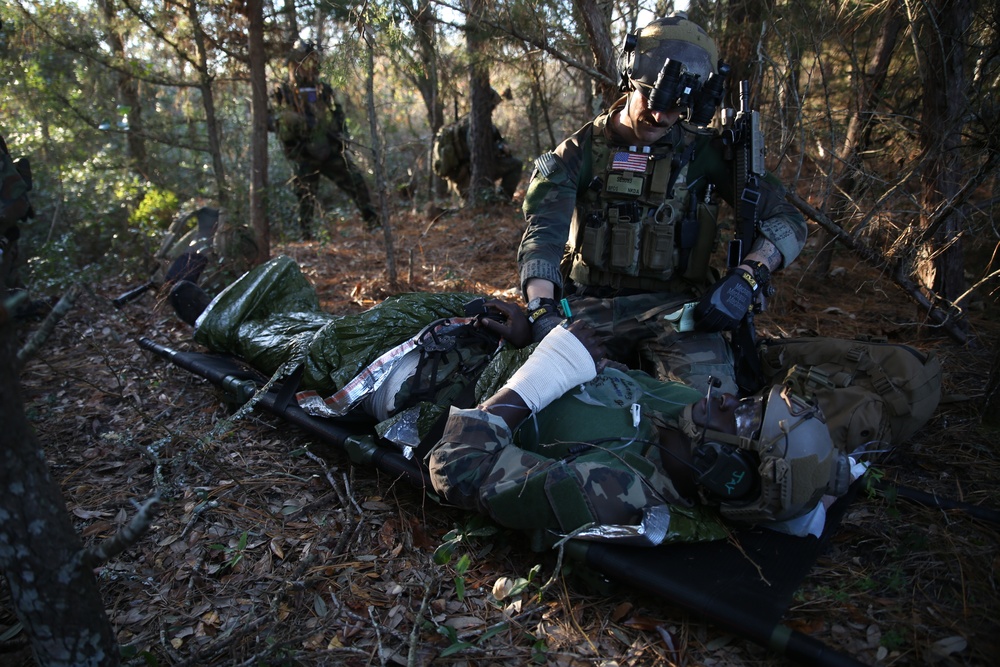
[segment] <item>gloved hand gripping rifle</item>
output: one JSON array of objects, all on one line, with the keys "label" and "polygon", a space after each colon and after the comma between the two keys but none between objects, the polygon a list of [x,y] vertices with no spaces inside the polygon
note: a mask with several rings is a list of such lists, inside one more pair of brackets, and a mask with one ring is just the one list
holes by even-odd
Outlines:
[{"label": "gloved hand gripping rifle", "polygon": [[[758,232],[759,219],[760,183],[765,174],[764,158],[766,150],[758,111],[750,108],[749,82],[744,80],[739,83],[739,109],[724,108],[722,118],[723,125],[722,138],[727,158],[734,161],[734,207],[736,211],[735,238],[729,243],[727,259],[729,269],[738,266],[750,251]],[[743,392],[754,393],[764,381],[756,348],[754,315],[764,309],[764,298],[772,293],[773,289],[768,283],[755,297],[755,301],[733,337],[737,382]]]}]

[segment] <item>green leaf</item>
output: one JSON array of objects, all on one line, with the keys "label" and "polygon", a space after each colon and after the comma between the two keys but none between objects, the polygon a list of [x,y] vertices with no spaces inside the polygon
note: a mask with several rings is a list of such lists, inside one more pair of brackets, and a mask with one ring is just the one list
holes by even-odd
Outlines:
[{"label": "green leaf", "polygon": [[490,638],[508,630],[510,626],[506,623],[502,623],[489,629],[477,639],[477,643],[481,644],[482,643]]},{"label": "green leaf", "polygon": [[440,656],[445,657],[452,655],[461,651],[465,649],[473,646],[470,642],[458,642],[448,647],[441,651]]},{"label": "green leaf", "polygon": [[543,639],[539,639],[532,645],[532,661],[536,664],[545,664],[547,661],[547,645]]},{"label": "green leaf", "polygon": [[530,582],[526,579],[522,578],[517,578],[514,582],[508,594],[508,597],[512,597],[517,595],[523,592],[528,586]]},{"label": "green leaf", "polygon": [[454,643],[458,642],[457,631],[453,628],[449,626],[439,625],[437,628],[437,632],[447,637],[450,643],[454,644]]},{"label": "green leaf", "polygon": [[433,555],[433,560],[435,564],[440,565],[448,564],[451,560],[454,550],[454,544],[447,542],[440,545],[435,551]]},{"label": "green leaf", "polygon": [[455,565],[455,569],[457,573],[461,575],[466,573],[469,569],[471,562],[471,557],[467,554],[463,554]]}]

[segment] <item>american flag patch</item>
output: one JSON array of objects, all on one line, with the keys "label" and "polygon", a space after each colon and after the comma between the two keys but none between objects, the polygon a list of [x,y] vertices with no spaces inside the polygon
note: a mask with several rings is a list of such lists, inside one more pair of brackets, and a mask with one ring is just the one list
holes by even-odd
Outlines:
[{"label": "american flag patch", "polygon": [[619,151],[614,154],[611,167],[612,170],[625,170],[635,172],[645,172],[648,164],[648,155],[643,153],[639,153],[628,151]]}]

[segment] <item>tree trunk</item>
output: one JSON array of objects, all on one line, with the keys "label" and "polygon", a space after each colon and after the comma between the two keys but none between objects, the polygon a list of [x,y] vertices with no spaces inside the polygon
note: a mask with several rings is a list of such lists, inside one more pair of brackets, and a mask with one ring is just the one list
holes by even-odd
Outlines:
[{"label": "tree trunk", "polygon": [[[544,63],[540,63],[534,54],[528,53],[524,56],[528,60],[529,68],[531,96],[529,104],[529,117],[542,120],[541,129],[538,122],[529,124],[535,156],[556,148],[559,140],[555,136],[549,105],[549,99],[546,93]],[[543,143],[541,132],[544,128],[545,140]]]},{"label": "tree trunk", "polygon": [[[846,220],[851,214],[858,188],[857,175],[862,163],[861,155],[869,143],[874,112],[879,100],[899,34],[905,25],[905,19],[897,4],[890,4],[887,10],[867,71],[855,74],[855,93],[852,99],[853,112],[849,120],[844,142],[837,154],[837,159],[834,163],[834,174],[833,201],[830,207],[830,217],[843,227],[850,230]],[[834,251],[834,237],[826,232],[812,271],[818,276],[827,276],[831,267]]]},{"label": "tree trunk", "polygon": [[200,24],[200,11],[196,0],[190,0],[187,6],[193,32],[193,39],[197,52],[197,65],[199,81],[199,87],[206,116],[206,130],[216,183],[217,197],[220,206],[225,206],[228,198],[225,173],[221,149],[220,127],[216,114],[214,95],[212,85],[213,79],[209,70],[207,50],[205,44],[205,36]]},{"label": "tree trunk", "polygon": [[124,40],[116,25],[116,8],[113,0],[99,0],[106,24],[108,46],[122,66],[116,72],[119,104],[127,108],[128,126],[125,134],[128,153],[136,172],[146,179],[152,180],[145,142],[143,135],[143,120],[137,81],[125,71],[126,58]]},{"label": "tree trunk", "polygon": [[443,104],[440,92],[437,43],[435,29],[436,17],[431,3],[425,0],[412,4],[404,4],[404,8],[412,25],[417,42],[417,53],[423,69],[412,73],[410,77],[420,93],[426,107],[432,141],[428,142],[428,151],[426,155],[428,199],[433,200],[435,193],[446,193],[446,185],[442,179],[438,178],[431,167],[433,163],[433,138],[444,124]]},{"label": "tree trunk", "polygon": [[266,60],[264,36],[263,0],[247,0],[248,24],[248,48],[252,98],[251,168],[249,196],[249,212],[250,222],[257,245],[257,264],[262,264],[270,259],[270,237],[266,201],[268,162],[268,136],[267,132],[268,118],[266,73],[265,72]]},{"label": "tree trunk", "polygon": [[577,0],[577,7],[582,16],[584,28],[588,36],[596,67],[608,80],[596,79],[595,84],[598,94],[602,100],[604,108],[608,108],[620,96],[619,87],[615,84],[619,79],[616,63],[615,48],[610,35],[611,12],[612,4],[595,0]]},{"label": "tree trunk", "polygon": [[366,98],[372,147],[372,160],[375,179],[375,189],[379,202],[379,212],[386,248],[386,264],[387,280],[391,288],[396,289],[398,280],[394,254],[394,241],[390,222],[387,179],[385,173],[385,158],[375,105],[374,81],[375,75],[375,56],[374,39],[369,37],[365,39],[367,48],[366,77]]},{"label": "tree trunk", "polygon": [[34,656],[39,665],[49,667],[90,665],[98,667],[119,665],[120,652],[91,569],[84,563],[82,545],[69,517],[59,488],[48,470],[44,452],[24,414],[16,367],[16,336],[0,296],[0,375],[0,412],[3,416],[3,427],[0,431],[0,569],[8,581],[17,615],[29,638]]},{"label": "tree trunk", "polygon": [[490,164],[494,158],[494,150],[492,138],[492,119],[490,75],[485,52],[486,40],[480,21],[484,8],[484,0],[468,0],[468,8],[466,28],[467,51],[470,65],[470,98],[471,102],[469,139],[470,161],[470,183],[466,198],[466,206],[475,206],[488,200],[493,191],[493,184],[488,177]]},{"label": "tree trunk", "polygon": [[[726,15],[725,29],[719,44],[720,58],[729,63],[732,69],[729,80],[729,90],[734,91],[738,90],[737,82],[744,80],[751,81],[751,91],[759,91],[762,76],[761,67],[758,56],[758,48],[764,23],[770,17],[774,0],[728,0]],[[759,105],[753,100],[751,106],[755,108]]]},{"label": "tree trunk", "polygon": [[[968,0],[934,0],[923,5],[928,14],[920,21],[918,35],[915,42],[922,71],[923,90],[920,141],[926,165],[922,180],[920,225],[923,229],[930,224],[933,211],[943,202],[953,199],[960,189],[963,179],[962,131],[963,115],[968,107],[966,97],[965,46],[972,17],[972,3]],[[928,245],[920,249],[917,271],[920,284],[950,302],[959,297],[965,289],[964,261],[960,235],[964,227],[964,215],[957,208],[938,229]]]}]

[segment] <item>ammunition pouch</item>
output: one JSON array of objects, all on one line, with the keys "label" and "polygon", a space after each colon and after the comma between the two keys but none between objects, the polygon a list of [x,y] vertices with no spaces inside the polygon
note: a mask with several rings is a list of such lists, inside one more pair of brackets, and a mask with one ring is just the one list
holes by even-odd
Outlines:
[{"label": "ammunition pouch", "polygon": [[692,284],[708,284],[711,280],[709,261],[718,238],[718,205],[688,189],[686,176],[693,150],[684,149],[682,154],[648,155],[646,172],[611,169],[611,153],[596,122],[593,138],[594,173],[598,175],[591,190],[586,194],[584,208],[578,211],[568,276],[571,281],[583,286],[609,286],[613,288],[646,291],[672,291]]}]

